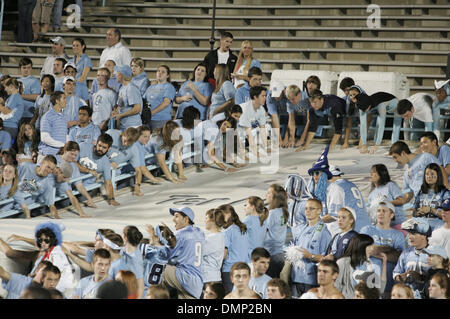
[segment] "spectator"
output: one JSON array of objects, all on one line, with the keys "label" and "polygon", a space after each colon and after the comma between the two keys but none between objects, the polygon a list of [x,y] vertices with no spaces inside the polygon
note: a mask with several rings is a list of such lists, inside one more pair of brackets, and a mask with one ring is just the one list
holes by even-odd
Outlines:
[{"label": "spectator", "polygon": [[352,119],[357,117],[357,114],[355,106],[350,100],[349,91],[351,86],[356,85],[353,79],[349,77],[345,77],[347,78],[342,79],[338,87],[345,93],[346,109],[345,133],[344,142],[342,146],[341,145],[341,150],[347,149],[349,146],[349,139],[352,128]]},{"label": "spectator", "polygon": [[355,286],[355,290],[354,299],[378,299],[380,298],[380,294],[378,289],[376,288],[369,288],[365,282],[361,281]]},{"label": "spectator", "polygon": [[[243,133],[247,136],[250,152],[250,156],[252,155],[256,158],[261,151],[260,146],[264,152],[267,152],[267,142],[266,119],[264,107],[266,99],[266,94],[267,90],[261,86],[252,86],[250,89],[250,100],[241,104],[243,112],[239,120],[239,126],[244,131]],[[250,75],[250,80],[251,82],[254,76]]]},{"label": "spectator", "polygon": [[403,177],[403,204],[410,202],[419,193],[423,180],[425,168],[428,164],[433,163],[440,165],[439,160],[434,156],[428,153],[418,154],[411,153],[410,149],[406,143],[402,141],[398,141],[391,146],[388,154],[391,155],[395,162],[403,166],[403,165],[408,164],[408,169],[405,170]]},{"label": "spectator", "polygon": [[93,110],[92,119],[93,124],[99,127],[103,132],[108,128],[108,124],[110,117],[112,111],[117,102],[117,93],[112,89],[108,85],[111,73],[108,68],[99,68],[97,72],[97,76],[98,90],[92,95],[91,104]]},{"label": "spectator", "polygon": [[128,291],[127,286],[123,283],[119,281],[111,280],[113,281],[106,281],[98,288],[97,295],[97,299],[127,299],[128,295]]},{"label": "spectator", "polygon": [[9,96],[3,105],[0,102],[0,117],[3,121],[3,130],[7,131],[11,136],[15,141],[17,136],[19,123],[23,115],[24,111],[24,101],[21,96],[19,92],[19,83],[16,79],[10,78],[5,83],[5,89]]},{"label": "spectator", "polygon": [[194,226],[194,212],[188,207],[182,208],[170,208],[170,214],[174,216],[173,220],[175,224],[176,234],[175,232],[177,242],[175,248],[171,250],[170,258],[177,256],[177,258],[167,265],[163,275],[163,280],[168,288],[176,290],[179,299],[199,299],[201,295],[203,286],[203,281],[201,272],[202,262],[202,253],[205,242],[205,238],[204,234],[198,227]]},{"label": "spectator", "polygon": [[334,284],[339,275],[339,268],[335,261],[327,260],[319,261],[317,275],[317,280],[319,287],[310,289],[305,295],[309,295],[313,294],[317,299],[344,299],[344,297],[339,290],[335,288]]},{"label": "spectator", "polygon": [[146,177],[147,178],[149,183],[154,184],[159,184],[163,180],[160,178],[155,178],[151,172],[149,170],[146,165],[145,158],[146,153],[145,148],[150,139],[151,131],[149,127],[143,125],[138,128],[139,136],[139,140],[135,143],[138,149],[140,162],[140,168],[142,175]]},{"label": "spectator", "polygon": [[10,149],[12,145],[12,141],[10,133],[4,130],[3,129],[3,121],[0,116],[0,150],[3,151]]},{"label": "spectator", "polygon": [[[80,164],[79,168],[81,172],[93,175],[92,179],[83,179],[83,184],[88,185],[96,182],[96,177],[102,173],[104,182],[108,200],[107,200],[109,205],[117,206],[121,205],[115,199],[114,194],[114,190],[111,179],[111,163],[107,157],[105,156],[113,143],[113,138],[109,135],[104,133],[98,137],[95,145],[92,145],[86,152],[80,154]],[[95,165],[90,165],[88,160],[92,161]]]},{"label": "spectator", "polygon": [[[400,116],[406,121],[407,126],[414,129],[421,128],[425,128],[425,131],[433,131],[433,118],[432,109],[433,97],[431,94],[423,93],[416,93],[408,98],[398,101],[397,111]],[[395,141],[399,140],[398,139],[399,129],[400,123],[397,123],[398,126],[393,128],[393,135],[395,135]],[[409,140],[417,140],[419,136],[419,132],[411,132]]]},{"label": "spectator", "polygon": [[115,278],[120,270],[128,270],[134,273],[138,282],[137,288],[137,299],[141,299],[143,297],[144,287],[144,270],[143,259],[138,247],[143,237],[141,232],[134,226],[127,226],[123,229],[123,233],[122,237],[124,242],[124,247],[121,249],[119,262],[109,269],[109,275],[111,278]]},{"label": "spectator", "polygon": [[[115,61],[111,59],[109,59],[105,62],[103,67],[108,69],[110,74],[110,76],[107,82],[107,86],[111,89],[117,94],[118,94],[122,85],[121,83],[118,83],[114,69],[116,65]],[[92,103],[93,99],[92,98],[95,93],[99,90],[99,87],[97,78],[95,78],[91,84],[91,88],[89,92],[90,96],[90,100]],[[100,67],[99,70],[101,69]]]},{"label": "spectator", "polygon": [[337,166],[330,166],[330,171],[333,176],[329,181],[326,198],[327,202],[326,206],[327,208],[327,213],[320,218],[326,223],[329,230],[333,237],[339,230],[336,220],[337,212],[340,208],[345,206],[351,208],[355,211],[356,215],[355,225],[354,229],[358,232],[365,226],[370,225],[370,218],[367,211],[365,202],[361,192],[355,184],[342,177],[343,174]]},{"label": "spectator", "polygon": [[[266,103],[267,108],[272,121],[272,127],[275,131],[279,138],[279,145],[284,148],[288,146],[289,142],[289,132],[287,129],[288,120],[287,103],[288,101],[286,97],[286,87],[281,81],[275,81],[271,82],[269,91],[267,92]],[[280,131],[276,131],[277,129]]]},{"label": "spectator", "polygon": [[120,270],[117,274],[115,280],[122,282],[127,286],[128,296],[127,294],[127,299],[137,299],[138,293],[138,282],[134,273],[130,271],[124,270]]},{"label": "spectator", "polygon": [[[74,79],[75,87],[74,94],[79,96],[79,97],[85,101],[88,101],[89,97],[89,92],[87,87],[85,83],[79,82],[75,82],[75,78],[77,77],[77,69],[74,63],[70,62],[69,62],[65,64],[64,69],[64,73],[66,77],[73,77]],[[61,81],[61,86],[57,85],[55,86],[55,90],[58,91],[63,91],[63,84]]]},{"label": "spectator", "polygon": [[48,289],[43,288],[38,286],[29,286],[29,287],[25,289],[23,293],[20,297],[20,299],[34,299],[38,300],[43,299],[51,299],[51,295]]},{"label": "spectator", "polygon": [[116,122],[116,127],[123,131],[130,127],[136,128],[142,125],[140,114],[142,111],[142,106],[143,104],[141,95],[138,88],[133,84],[131,84],[132,70],[128,65],[120,65],[113,68],[117,73],[117,80],[122,85],[118,94],[117,106],[110,115]]},{"label": "spectator", "polygon": [[24,212],[27,219],[31,218],[30,211],[25,203],[24,194],[23,192],[19,191],[19,178],[17,169],[15,166],[8,164],[4,164],[1,171],[0,184],[0,201],[5,199],[12,198],[13,202],[2,206],[0,210],[5,211],[16,208],[21,208]]},{"label": "spectator", "polygon": [[414,296],[413,290],[408,286],[404,284],[400,283],[399,283],[395,285],[394,286],[391,293],[391,299],[415,299]]},{"label": "spectator", "polygon": [[50,97],[50,101],[53,106],[49,111],[44,114],[41,120],[41,141],[39,145],[39,153],[44,156],[49,155],[56,155],[60,148],[64,146],[66,139],[68,128],[68,120],[63,114],[63,110],[66,106],[66,97],[63,92],[56,91]]},{"label": "spectator", "polygon": [[33,152],[38,150],[39,140],[39,136],[33,126],[24,122],[20,127],[19,131],[16,144],[17,148],[17,157],[19,164],[24,161],[32,162]]},{"label": "spectator", "polygon": [[262,69],[259,61],[253,58],[253,48],[250,41],[244,40],[241,44],[241,51],[240,51],[234,68],[231,75],[233,79],[233,83],[236,89],[237,89],[243,85],[245,85],[245,81],[249,81],[249,76],[247,76],[249,71],[252,67],[256,67]]},{"label": "spectator", "polygon": [[170,299],[169,291],[167,289],[164,285],[160,284],[161,285],[153,285],[149,287],[148,293],[146,299]]},{"label": "spectator", "polygon": [[213,72],[217,64],[226,64],[228,67],[228,73],[235,68],[235,65],[237,61],[237,57],[232,53],[231,48],[230,50],[233,40],[233,35],[227,31],[221,33],[220,44],[219,48],[210,51],[205,57],[203,63],[207,65],[208,74],[207,76],[208,80],[214,78],[217,84],[217,78]]},{"label": "spectator", "polygon": [[267,284],[267,299],[290,299],[290,289],[287,283],[278,278],[274,278],[270,280],[269,280]]},{"label": "spectator", "polygon": [[426,282],[424,288],[422,292],[422,296],[427,299],[430,298],[430,291],[432,294],[438,292],[434,289],[436,288],[436,283],[432,283],[433,277],[439,274],[443,275],[448,278],[449,272],[449,261],[448,256],[444,248],[440,246],[430,246],[424,249],[428,256],[427,262],[430,267],[430,269],[426,275]]},{"label": "spectator", "polygon": [[250,196],[247,200],[244,205],[244,211],[246,215],[243,222],[246,225],[249,239],[249,256],[250,258],[254,249],[259,247],[263,247],[266,234],[267,230],[267,222],[269,214],[269,210],[264,206],[264,200],[256,196]]},{"label": "spectator", "polygon": [[445,248],[448,256],[450,256],[450,199],[446,199],[442,204],[442,220],[445,224],[439,228],[434,230],[430,239],[430,244],[435,245],[441,246]]},{"label": "spectator", "polygon": [[309,199],[306,204],[305,211],[307,222],[306,224],[299,224],[292,228],[292,231],[294,239],[293,243],[298,255],[297,262],[293,262],[285,263],[285,267],[292,263],[292,268],[290,276],[292,281],[291,290],[292,296],[299,297],[312,288],[317,287],[317,279],[315,262],[322,258],[326,251],[331,239],[331,236],[324,223],[320,220],[320,216],[322,209],[322,205],[320,201],[316,199]]},{"label": "spectator", "polygon": [[150,84],[149,80],[146,73],[144,69],[145,68],[145,64],[143,59],[139,58],[133,58],[131,61],[130,66],[132,70],[132,74],[133,76],[131,82],[133,84],[138,87],[142,97],[144,98],[146,90]]},{"label": "spectator", "polygon": [[29,123],[40,133],[40,126],[41,120],[43,116],[51,107],[50,96],[54,92],[55,86],[55,79],[52,75],[48,74],[44,74],[41,79],[41,93],[36,99],[34,106],[34,116],[30,119]]},{"label": "spectator", "polygon": [[75,38],[72,43],[72,46],[74,54],[73,58],[68,61],[76,66],[77,71],[76,78],[75,76],[76,81],[82,83],[87,87],[87,82],[86,82],[89,72],[92,68],[92,62],[89,56],[85,53],[87,48],[85,42],[82,38]]},{"label": "spectator", "polygon": [[256,67],[252,67],[248,72],[248,81],[245,81],[245,84],[237,89],[235,95],[235,104],[239,104],[240,105],[252,99],[249,92],[252,87],[257,87],[261,86],[262,78],[262,72],[260,68]]},{"label": "spectator", "polygon": [[145,98],[152,112],[151,124],[151,129],[154,130],[162,127],[164,123],[172,119],[172,111],[173,103],[176,94],[176,90],[170,82],[170,68],[165,65],[160,65],[157,70],[156,75],[157,83],[148,87],[145,93]]},{"label": "spectator", "polygon": [[[189,106],[183,111],[183,115],[182,119],[177,119],[173,121],[178,124],[180,128],[180,133],[182,137],[184,145],[182,153],[183,157],[187,154],[191,153],[195,146],[193,145],[194,131],[194,127],[200,123],[200,112],[193,106]],[[182,161],[188,166],[192,165],[192,159],[190,156]],[[199,151],[198,155],[202,154]]]},{"label": "spectator", "polygon": [[249,283],[249,287],[255,292],[263,299],[267,299],[267,284],[272,278],[266,274],[269,267],[270,259],[270,254],[265,248],[259,247],[253,250],[251,254],[252,270],[251,278]]},{"label": "spectator", "polygon": [[443,178],[441,168],[438,164],[431,163],[426,166],[423,178],[423,182],[420,190],[415,198],[414,209],[415,210],[414,217],[421,217],[427,219],[428,222],[433,230],[442,226],[443,222],[441,218],[442,212],[442,203],[445,199],[450,198],[450,193],[443,183]]},{"label": "spectator", "polygon": [[178,91],[178,92],[174,101],[179,104],[177,112],[176,118],[181,118],[185,109],[190,106],[195,107],[200,113],[200,119],[203,121],[207,119],[207,108],[211,100],[213,89],[212,85],[208,82],[207,75],[208,73],[206,64],[200,63],[194,68],[193,77],[189,80],[185,81]]},{"label": "spectator", "polygon": [[50,15],[52,11],[55,0],[37,0],[36,5],[33,11],[32,18],[32,24],[34,39],[33,37],[34,42],[38,40],[38,35],[39,31],[44,34],[48,33],[48,29],[50,24]]},{"label": "spectator", "polygon": [[[54,32],[61,32],[61,23],[64,0],[56,0],[54,1],[53,14],[53,26]],[[75,9],[74,12],[80,14],[80,20],[81,18],[82,11],[83,7],[82,4],[82,0],[75,0],[75,4],[78,6],[79,10]]]},{"label": "spectator", "polygon": [[[56,75],[54,73],[54,63],[57,58],[61,58],[68,62],[69,58],[65,51],[66,42],[65,41],[61,36],[58,36],[50,40],[53,43],[52,48],[52,55],[47,56],[43,64],[43,66],[40,73],[41,79],[44,74]],[[64,66],[66,63],[65,61],[62,65]]]},{"label": "spectator", "polygon": [[[441,110],[447,110],[450,106],[450,96],[447,92],[445,87],[449,82],[449,80],[445,81],[441,81],[437,82],[436,79],[434,83],[435,89],[435,94],[436,98],[433,102],[432,106],[433,110],[433,126],[434,130],[433,131],[438,140],[440,138],[441,122]],[[443,121],[448,122],[449,121]],[[448,123],[447,126],[448,128]]]},{"label": "spectator", "polygon": [[216,85],[211,97],[211,103],[209,107],[209,119],[211,119],[216,115],[220,113],[225,112],[232,106],[235,105],[234,101],[235,93],[235,89],[230,80],[229,68],[224,64],[219,64],[214,66],[214,77]]},{"label": "spectator", "polygon": [[63,115],[65,116],[68,121],[68,129],[79,124],[78,115],[80,107],[88,105],[81,97],[75,93],[76,89],[76,85],[80,82],[75,82],[75,79],[71,76],[66,76],[63,81],[63,85],[64,93],[66,96],[66,106],[63,111]]},{"label": "spectator", "polygon": [[287,225],[289,215],[287,203],[287,194],[283,187],[277,184],[272,184],[268,189],[266,195],[266,199],[268,206],[269,212],[266,224],[267,230],[264,240],[263,247],[269,251],[270,255],[270,264],[267,273],[271,278],[278,278],[280,273],[284,266],[284,254],[283,247],[286,241]]},{"label": "spectator", "polygon": [[[97,139],[101,134],[100,130],[97,126],[93,124],[91,120],[92,114],[92,109],[87,106],[80,106],[78,113],[78,125],[73,126],[69,129],[69,133],[67,137],[67,141],[72,141],[76,142],[79,146],[80,150],[80,154],[85,154],[89,151],[91,146],[96,144]],[[78,156],[77,160],[80,158]]]},{"label": "spectator", "polygon": [[371,190],[368,196],[368,209],[369,215],[373,224],[376,223],[377,208],[380,201],[386,201],[392,203],[395,207],[395,218],[392,219],[391,225],[394,229],[401,230],[401,223],[405,221],[406,219],[402,206],[403,200],[403,195],[401,190],[396,182],[392,181],[387,168],[384,164],[377,164],[372,166],[370,173]]},{"label": "spectator", "polygon": [[327,250],[326,255],[324,259],[334,260],[335,261],[343,256],[352,238],[358,234],[354,229],[357,218],[356,212],[352,208],[348,207],[341,207],[337,214],[337,223],[340,230],[340,233],[337,234],[332,238]]},{"label": "spectator", "polygon": [[296,151],[306,150],[314,137],[319,124],[325,123],[321,121],[326,121],[328,116],[332,117],[335,131],[332,139],[330,143],[330,150],[332,150],[342,134],[343,124],[343,119],[345,115],[345,100],[342,99],[334,95],[324,95],[320,90],[316,90],[311,93],[309,100],[311,104],[311,107],[308,112],[309,118],[304,130],[308,132],[305,143],[302,147],[298,148]]},{"label": "spectator", "polygon": [[448,189],[450,186],[449,179],[450,181],[450,146],[445,144],[439,147],[438,138],[433,132],[424,132],[420,138],[420,151],[424,152],[429,153],[436,157],[440,160],[441,164],[442,173],[444,178],[444,184]]},{"label": "spectator", "polygon": [[222,283],[218,282],[209,282],[205,284],[205,285],[203,297],[202,299],[222,299],[226,296],[225,291]]},{"label": "spectator", "polygon": [[430,298],[435,299],[450,299],[450,281],[447,275],[440,273],[434,275],[431,280],[429,291],[430,295]]},{"label": "spectator", "polygon": [[[311,194],[314,198],[319,200],[322,204],[322,208],[326,207],[327,201],[326,197],[327,195],[328,180],[330,180],[333,176],[329,169],[330,167],[328,163],[328,157],[329,145],[324,150],[321,155],[318,159],[314,164],[312,168],[308,169],[308,175],[312,176],[308,185],[308,189]],[[323,214],[327,214],[326,208],[323,210]]]},{"label": "spectator", "polygon": [[306,223],[306,219],[304,211],[304,208],[308,199],[313,198],[313,195],[309,191],[307,187],[307,182],[302,176],[298,175],[289,175],[285,187],[286,191],[288,195],[288,198],[294,200],[288,203],[289,217],[288,226],[291,228],[300,223]]},{"label": "spectator", "polygon": [[205,224],[205,228],[207,232],[205,235],[205,242],[204,249],[202,253],[203,257],[202,270],[202,276],[204,284],[211,282],[219,282],[222,280],[221,275],[221,269],[224,257],[225,245],[225,233],[221,231],[225,223],[224,211],[220,209],[211,209],[206,212]]},{"label": "spectator", "polygon": [[231,281],[235,288],[235,289],[224,297],[224,299],[261,299],[259,295],[255,292],[249,288],[250,277],[251,273],[250,268],[246,263],[242,262],[236,262],[232,267],[230,273]]},{"label": "spectator", "polygon": [[33,12],[36,5],[37,0],[18,0],[18,17],[17,38],[17,42],[29,43],[33,42],[34,38],[33,34],[32,21]]},{"label": "spectator", "polygon": [[[378,147],[381,144],[383,137],[386,119],[386,113],[394,113],[397,108],[398,100],[394,95],[386,92],[377,92],[369,96],[359,87],[359,86],[355,85],[350,87],[349,94],[350,99],[359,110],[360,116],[360,134],[361,142],[360,153],[363,154],[368,152],[374,155]],[[368,115],[377,114],[376,120],[377,124],[377,131],[375,135],[375,145],[370,148],[367,145],[367,136],[368,126],[371,121],[371,117],[367,118]],[[394,122],[401,120],[394,115]]]},{"label": "spectator", "polygon": [[80,281],[72,296],[73,299],[95,299],[97,295],[97,291],[100,286],[105,282],[111,280],[108,274],[109,269],[111,264],[111,257],[110,253],[106,249],[100,248],[95,251],[93,256],[92,267],[95,274],[82,278]]},{"label": "spectator", "polygon": [[52,176],[48,176],[55,170],[57,162],[53,155],[49,155],[42,158],[40,166],[38,166],[32,162],[24,162],[18,167],[19,181],[19,191],[30,194],[32,196],[26,200],[26,205],[38,202],[44,202],[50,209],[50,211],[55,218],[59,218],[57,210],[54,204],[54,199],[53,192],[54,182]]},{"label": "spectator", "polygon": [[105,61],[113,59],[117,66],[125,65],[129,66],[132,59],[131,51],[120,42],[121,38],[121,31],[117,28],[111,28],[107,30],[106,36],[106,40],[107,46],[102,52],[99,63],[99,67],[105,66]]},{"label": "spectator", "polygon": [[52,73],[54,77],[55,81],[55,87],[62,88],[62,82],[65,76],[64,71],[64,67],[67,63],[67,60],[63,58],[56,58],[53,63]]},{"label": "spectator", "polygon": [[165,268],[169,260],[170,250],[176,247],[176,238],[172,231],[167,226],[158,225],[154,227],[151,225],[146,225],[146,229],[149,234],[149,244],[140,244],[139,249],[144,257],[144,285],[145,283],[144,295],[147,295],[147,291],[150,287],[162,284],[162,276]]},{"label": "spectator", "polygon": [[232,278],[232,274],[230,277],[230,271],[235,263],[241,262],[248,263],[250,260],[248,253],[249,242],[247,230],[246,226],[240,221],[239,217],[233,207],[228,204],[223,204],[217,208],[223,210],[225,218],[225,254],[222,269],[222,281],[226,293],[230,293],[233,287]]}]

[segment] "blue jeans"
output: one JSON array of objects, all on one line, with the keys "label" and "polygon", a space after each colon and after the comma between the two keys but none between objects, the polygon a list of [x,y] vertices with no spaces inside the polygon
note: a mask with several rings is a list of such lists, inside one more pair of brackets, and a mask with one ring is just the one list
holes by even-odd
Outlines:
[{"label": "blue jeans", "polygon": [[[55,0],[54,6],[53,9],[53,27],[56,28],[61,28],[62,12],[64,1],[65,0]],[[77,6],[78,5],[80,8],[80,12],[82,15],[83,9],[82,0],[75,0]]]}]

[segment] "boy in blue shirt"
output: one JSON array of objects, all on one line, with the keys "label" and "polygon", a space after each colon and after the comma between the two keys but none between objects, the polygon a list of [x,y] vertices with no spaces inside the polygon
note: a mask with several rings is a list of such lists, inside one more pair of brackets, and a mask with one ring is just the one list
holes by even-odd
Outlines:
[{"label": "boy in blue shirt", "polygon": [[100,130],[97,126],[92,123],[91,119],[92,113],[92,109],[87,106],[81,106],[78,111],[78,125],[70,127],[69,134],[67,140],[77,142],[80,148],[80,154],[86,153],[90,146],[95,145],[97,139],[101,134]]},{"label": "boy in blue shirt", "polygon": [[264,299],[267,299],[267,284],[272,278],[266,274],[269,267],[270,259],[270,254],[265,248],[259,247],[253,250],[251,257],[253,268],[252,275],[249,284],[250,288]]},{"label": "boy in blue shirt", "polygon": [[261,86],[262,78],[262,72],[260,68],[256,67],[251,67],[253,68],[250,68],[247,75],[249,80],[241,87],[236,90],[235,97],[235,104],[239,105],[250,100],[251,100],[250,93],[250,88],[252,87]]},{"label": "boy in blue shirt", "polygon": [[41,85],[39,79],[31,75],[33,65],[32,60],[26,57],[22,57],[19,62],[19,68],[21,76],[17,81],[22,82],[23,86],[23,92],[21,95],[24,101],[24,107],[23,118],[21,122],[28,122],[33,117],[34,113],[34,104],[36,99],[41,92]]}]

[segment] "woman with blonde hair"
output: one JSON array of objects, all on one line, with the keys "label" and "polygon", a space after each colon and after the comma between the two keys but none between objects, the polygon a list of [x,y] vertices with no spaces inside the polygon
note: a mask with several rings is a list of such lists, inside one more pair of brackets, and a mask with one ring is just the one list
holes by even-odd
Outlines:
[{"label": "woman with blonde hair", "polygon": [[244,40],[241,44],[241,50],[238,57],[235,67],[231,75],[233,79],[233,83],[236,89],[245,84],[246,79],[248,81],[247,75],[250,68],[255,67],[262,69],[259,61],[253,58],[253,47],[250,41]]},{"label": "woman with blonde hair", "polygon": [[211,103],[209,109],[209,119],[212,119],[216,114],[220,113],[225,112],[234,105],[234,99],[236,91],[233,85],[230,80],[230,73],[227,64],[217,64],[214,69],[214,78],[216,82],[216,86],[212,94],[211,99]]},{"label": "woman with blonde hair", "polygon": [[16,166],[9,164],[3,166],[0,178],[0,201],[10,198],[12,198],[15,200],[11,203],[6,204],[0,207],[0,211],[7,211],[15,208],[17,205],[22,208],[27,218],[31,218],[30,211],[25,203],[25,194],[19,190],[18,183],[18,172]]}]

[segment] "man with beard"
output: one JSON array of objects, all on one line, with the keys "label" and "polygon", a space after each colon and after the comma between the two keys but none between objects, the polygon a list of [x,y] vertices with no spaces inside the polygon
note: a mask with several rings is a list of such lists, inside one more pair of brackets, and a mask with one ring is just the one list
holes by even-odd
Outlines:
[{"label": "man with beard", "polygon": [[112,137],[105,133],[98,137],[96,144],[91,146],[84,151],[80,152],[80,159],[79,163],[81,167],[79,166],[80,172],[93,175],[93,177],[82,181],[85,186],[96,182],[96,178],[99,174],[103,174],[104,182],[108,199],[108,204],[115,206],[121,205],[114,199],[114,191],[111,179],[111,166],[114,165],[116,169],[118,164],[111,164],[106,154],[110,148],[113,142]]}]

